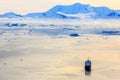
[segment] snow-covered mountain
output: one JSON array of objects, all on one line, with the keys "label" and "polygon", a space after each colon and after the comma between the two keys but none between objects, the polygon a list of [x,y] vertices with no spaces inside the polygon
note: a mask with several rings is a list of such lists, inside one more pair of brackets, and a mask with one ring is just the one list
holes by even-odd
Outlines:
[{"label": "snow-covered mountain", "polygon": [[45,12],[41,13],[30,13],[26,15],[22,16],[22,15],[17,14],[10,12],[12,13],[6,13],[2,15],[0,15],[0,18],[6,17],[9,18],[16,18],[20,17],[31,18],[49,18],[47,19],[51,18],[66,19],[79,19],[90,18],[94,19],[103,18],[119,18],[120,20],[120,10],[113,10],[106,7],[94,7],[87,4],[88,5],[84,4],[76,3],[72,5],[58,5]]},{"label": "snow-covered mountain", "polygon": [[2,15],[0,15],[0,18],[22,18],[23,16],[19,14],[17,14],[13,12],[10,12],[6,13]]}]

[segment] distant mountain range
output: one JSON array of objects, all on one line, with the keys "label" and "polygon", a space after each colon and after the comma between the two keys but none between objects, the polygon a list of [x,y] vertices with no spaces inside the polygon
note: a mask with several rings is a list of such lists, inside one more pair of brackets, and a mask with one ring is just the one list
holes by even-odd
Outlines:
[{"label": "distant mountain range", "polygon": [[17,19],[21,18],[19,19],[23,18],[27,18],[40,19],[44,18],[51,19],[57,19],[55,18],[60,19],[88,19],[86,18],[98,19],[102,18],[103,19],[112,19],[110,18],[120,19],[120,10],[113,10],[106,7],[94,7],[89,5],[77,3],[76,3],[72,5],[58,5],[45,12],[35,13],[30,13],[26,15],[22,15],[14,13],[15,12],[10,12],[0,15],[0,18],[19,18]]}]

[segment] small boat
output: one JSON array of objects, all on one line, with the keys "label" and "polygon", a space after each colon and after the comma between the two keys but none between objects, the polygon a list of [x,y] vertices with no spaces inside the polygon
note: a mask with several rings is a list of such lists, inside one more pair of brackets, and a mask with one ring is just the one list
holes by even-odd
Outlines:
[{"label": "small boat", "polygon": [[91,72],[91,64],[92,64],[90,60],[89,59],[85,61],[85,71],[90,72]]}]

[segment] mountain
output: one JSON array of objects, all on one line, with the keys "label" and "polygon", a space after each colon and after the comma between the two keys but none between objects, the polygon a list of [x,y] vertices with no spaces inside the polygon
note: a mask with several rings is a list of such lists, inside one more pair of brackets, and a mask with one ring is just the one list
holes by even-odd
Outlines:
[{"label": "mountain", "polygon": [[120,10],[113,10],[106,7],[94,7],[87,4],[84,4],[76,3],[72,5],[58,5],[52,8],[46,12],[42,13],[31,13],[25,16],[28,16],[26,17],[39,18],[54,18],[69,19],[76,19],[91,18],[95,18],[93,19],[100,18],[120,18]]},{"label": "mountain", "polygon": [[0,18],[22,18],[23,16],[19,14],[17,14],[13,12],[10,12],[6,13],[2,15],[0,15]]},{"label": "mountain", "polygon": [[55,18],[60,19],[84,19],[88,18],[86,19],[91,18],[93,19],[106,18],[104,19],[109,18],[107,19],[111,18],[115,18],[120,19],[120,10],[113,10],[106,7],[94,7],[87,4],[84,4],[76,3],[72,5],[59,5],[55,6],[47,11],[42,13],[41,12],[39,13],[30,13],[26,15],[23,16],[21,15],[10,12],[11,13],[6,13],[2,15],[0,15],[0,18],[6,17],[9,18],[16,18],[20,17],[29,18],[36,18],[38,19],[41,18],[39,19],[44,18],[51,19],[51,18],[55,19],[53,18],[57,19]]}]

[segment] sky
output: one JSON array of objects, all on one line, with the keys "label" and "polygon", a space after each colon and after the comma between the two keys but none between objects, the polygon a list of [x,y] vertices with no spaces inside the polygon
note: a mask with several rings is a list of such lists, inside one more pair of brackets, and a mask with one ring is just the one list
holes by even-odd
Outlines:
[{"label": "sky", "polygon": [[48,10],[54,6],[57,5],[70,5],[76,3],[89,4],[93,6],[106,6],[112,9],[119,10],[120,10],[120,0],[0,0],[0,14],[2,14],[8,12],[13,12],[21,14],[25,14],[33,12],[44,12]]}]

